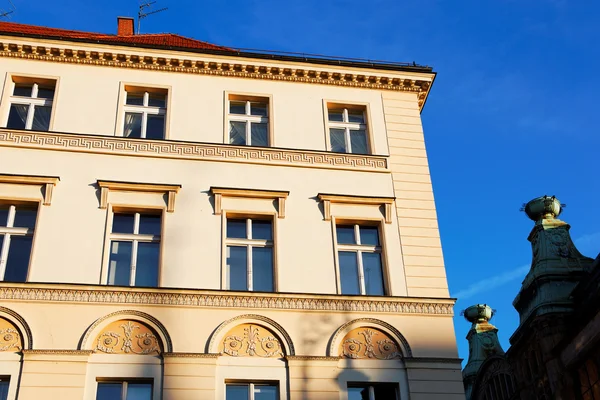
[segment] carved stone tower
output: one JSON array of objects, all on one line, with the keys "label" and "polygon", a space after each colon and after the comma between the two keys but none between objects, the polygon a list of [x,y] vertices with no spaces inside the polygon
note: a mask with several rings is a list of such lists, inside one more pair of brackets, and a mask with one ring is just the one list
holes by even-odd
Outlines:
[{"label": "carved stone tower", "polygon": [[466,395],[467,400],[470,399],[477,374],[483,362],[493,355],[503,355],[504,353],[497,336],[498,329],[488,321],[493,317],[494,312],[489,306],[478,304],[467,308],[464,312],[465,319],[472,323],[471,329],[468,333],[466,338],[469,342],[469,355],[468,362],[462,372]]},{"label": "carved stone tower", "polygon": [[560,361],[552,351],[565,334],[567,327],[567,321],[574,308],[571,293],[582,277],[591,267],[593,260],[582,255],[575,247],[569,233],[570,226],[557,218],[561,213],[563,205],[555,197],[544,196],[532,200],[526,204],[524,210],[535,223],[528,239],[531,243],[533,255],[531,267],[522,284],[521,289],[512,304],[520,314],[520,325],[510,339],[511,345],[510,352],[519,371],[540,371],[533,374],[528,385],[522,386],[521,398],[534,398],[541,395],[550,396],[554,399],[562,399],[560,394],[568,383],[569,377],[563,376]]}]

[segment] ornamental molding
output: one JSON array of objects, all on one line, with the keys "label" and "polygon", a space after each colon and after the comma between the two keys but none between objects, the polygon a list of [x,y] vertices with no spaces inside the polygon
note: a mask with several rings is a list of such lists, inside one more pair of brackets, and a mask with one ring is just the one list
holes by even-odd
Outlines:
[{"label": "ornamental molding", "polygon": [[97,184],[101,191],[100,200],[100,209],[106,209],[108,205],[108,199],[109,191],[124,191],[135,192],[158,193],[167,194],[167,212],[174,212],[175,196],[181,188],[181,185],[146,183],[139,183],[101,180],[97,180]]},{"label": "ornamental molding", "polygon": [[[142,325],[147,328],[147,332],[153,334],[155,338],[145,337],[155,341],[161,353],[163,351],[172,352],[172,342],[170,337],[164,326],[154,317],[144,312],[133,310],[121,310],[109,314],[97,319],[86,331],[80,343],[80,349],[88,348],[94,351],[98,351],[106,353],[115,353],[117,352],[106,351],[98,347],[98,342],[102,334],[107,328],[116,324],[117,327],[124,322],[130,321],[135,324]],[[89,345],[91,334],[97,332],[102,325],[102,330],[100,334],[96,335],[96,339]],[[151,343],[141,346],[145,349],[154,345]],[[131,335],[125,334],[125,339],[129,338],[131,341]],[[136,353],[132,351],[129,352],[124,350],[123,353]],[[113,335],[107,335],[112,337],[118,339]],[[135,337],[136,340],[143,339]]]},{"label": "ornamental molding", "polygon": [[301,355],[297,355],[295,356],[285,356],[286,360],[291,361],[325,361],[338,362],[341,358],[342,357],[332,356],[311,356]]},{"label": "ornamental molding", "polygon": [[0,146],[46,150],[82,152],[97,154],[177,159],[200,161],[213,161],[282,166],[376,172],[389,173],[387,157],[383,156],[332,153],[319,151],[272,148],[259,148],[244,146],[163,140],[134,139],[122,137],[48,132],[24,131],[14,131],[0,128]]},{"label": "ornamental molding", "polygon": [[402,358],[401,350],[393,338],[382,331],[374,328],[364,328],[360,327],[352,330],[345,335],[340,346],[339,355],[344,358],[355,359],[389,360]]},{"label": "ornamental molding", "polygon": [[150,327],[144,324],[134,320],[117,320],[107,325],[96,338],[94,342],[95,343],[94,352],[110,354],[125,354],[148,355],[160,355],[162,352],[159,339]]},{"label": "ornamental molding", "polygon": [[20,333],[18,329],[10,320],[0,317],[0,352],[19,352],[23,350],[23,341]]},{"label": "ornamental molding", "polygon": [[178,358],[198,358],[215,359],[222,355],[221,354],[215,353],[197,353],[175,352],[171,352],[169,353],[162,353],[163,357]]},{"label": "ornamental molding", "polygon": [[[344,343],[351,333],[358,330],[364,330],[370,328],[380,332],[395,344],[398,350],[400,357],[408,358],[412,357],[412,351],[408,342],[402,334],[396,328],[382,320],[371,318],[358,318],[344,324],[337,329],[330,342],[329,355],[339,354],[340,357],[353,358],[357,358],[342,354],[343,352],[339,351],[338,346],[343,347]],[[366,342],[362,345],[369,345]],[[384,353],[389,353],[387,349]],[[365,341],[367,339],[365,335]],[[383,338],[378,340],[384,340]]]},{"label": "ornamental molding", "polygon": [[207,56],[203,60],[196,56],[192,59],[150,56],[142,54],[131,54],[130,51],[121,53],[119,48],[114,48],[115,52],[92,51],[83,48],[46,46],[37,46],[5,41],[0,42],[0,57],[95,66],[100,66],[204,75],[316,84],[369,89],[397,91],[415,93],[418,99],[419,109],[423,108],[431,86],[431,81],[422,79],[412,79],[404,77],[384,76],[366,70],[359,73],[346,70],[332,71],[324,68],[280,67],[250,62],[246,59],[231,61],[210,60]]},{"label": "ornamental molding", "polygon": [[[160,305],[208,308],[227,308],[316,311],[325,312],[362,312],[453,316],[454,299],[441,300],[437,299],[380,297],[376,300],[372,298],[347,298],[343,296],[325,295],[269,294],[231,293],[214,291],[161,289],[149,290],[131,288],[121,289],[103,286],[83,287],[76,285],[61,284],[60,287],[53,287],[49,284],[21,284],[0,282],[0,300],[98,304]],[[120,311],[117,313],[134,315],[143,314],[145,319],[160,324],[147,314],[136,311]],[[165,343],[165,351],[171,347],[169,343]],[[164,330],[165,339],[170,341]],[[92,326],[87,332],[96,327]],[[81,342],[85,344],[85,339]]]},{"label": "ornamental molding", "polygon": [[23,350],[23,355],[67,355],[84,356],[88,356],[94,353],[92,350],[81,350],[59,349],[31,349],[27,350]]},{"label": "ornamental molding", "polygon": [[53,189],[61,178],[57,177],[43,176],[21,175],[0,174],[0,183],[4,183],[24,185],[36,185],[44,187],[43,200],[43,205],[49,206],[51,204]]},{"label": "ornamental molding", "polygon": [[220,346],[220,352],[225,355],[236,357],[284,358],[284,351],[281,343],[274,333],[265,327],[254,324],[241,324],[228,331]]},{"label": "ornamental molding", "polygon": [[3,319],[9,322],[12,326],[16,328],[21,338],[26,339],[24,343],[22,339],[22,341],[21,345],[23,350],[27,349],[28,350],[32,349],[32,343],[33,343],[31,330],[26,322],[19,314],[12,310],[8,308],[0,306],[0,319]]}]

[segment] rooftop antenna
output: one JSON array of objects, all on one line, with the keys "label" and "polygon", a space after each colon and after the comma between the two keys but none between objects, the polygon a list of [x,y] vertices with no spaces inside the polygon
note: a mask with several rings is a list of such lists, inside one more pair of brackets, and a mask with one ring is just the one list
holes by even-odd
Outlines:
[{"label": "rooftop antenna", "polygon": [[165,11],[168,9],[167,7],[156,10],[150,11],[144,11],[145,9],[150,7],[158,1],[155,0],[153,1],[141,2],[139,7],[138,16],[138,21],[137,34],[140,34],[140,23],[143,18],[145,18],[150,15]]},{"label": "rooftop antenna", "polygon": [[13,12],[17,9],[16,8],[12,2],[13,1],[9,0],[8,1],[12,9],[7,11],[3,9],[0,9],[0,19],[4,18],[6,19],[10,19],[10,14],[15,13]]}]

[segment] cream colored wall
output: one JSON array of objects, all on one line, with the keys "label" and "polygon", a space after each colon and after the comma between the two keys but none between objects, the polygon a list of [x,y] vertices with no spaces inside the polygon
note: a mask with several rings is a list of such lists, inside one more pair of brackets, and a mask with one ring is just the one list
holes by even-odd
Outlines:
[{"label": "cream colored wall", "polygon": [[431,180],[429,170],[421,121],[415,95],[407,93],[382,92],[382,99],[385,115],[390,154],[389,160],[392,173],[396,203],[397,220],[400,232],[402,250],[409,296],[442,297],[449,296]]},{"label": "cream colored wall", "polygon": [[[152,71],[42,62],[4,58],[0,64],[0,75],[4,79],[9,73],[18,74],[61,77],[54,105],[55,111],[52,130],[62,132],[113,135],[122,127],[117,127],[117,115],[121,82],[146,86],[170,86],[171,90],[168,110],[170,123],[168,129],[169,139],[187,141],[223,143],[224,121],[224,92],[249,93],[271,95],[273,100],[273,114],[270,118],[275,133],[273,146],[300,149],[326,150],[325,130],[323,116],[323,99],[330,99],[342,102],[366,102],[370,104],[372,131],[375,147],[374,154],[388,154],[382,107],[379,91],[286,82],[158,72]],[[6,105],[2,105],[0,122],[4,127],[7,115]]]}]

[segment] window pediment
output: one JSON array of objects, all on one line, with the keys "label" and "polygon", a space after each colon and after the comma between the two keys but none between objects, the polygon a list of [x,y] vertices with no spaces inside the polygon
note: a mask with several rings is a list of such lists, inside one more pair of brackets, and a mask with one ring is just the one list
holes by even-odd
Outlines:
[{"label": "window pediment", "polygon": [[52,195],[54,186],[60,181],[60,177],[46,176],[22,175],[0,174],[0,183],[4,183],[22,185],[37,185],[44,188],[43,205],[51,205]]},{"label": "window pediment", "polygon": [[367,196],[345,195],[331,194],[319,193],[318,197],[321,202],[323,202],[324,220],[328,221],[331,220],[331,203],[358,205],[367,205],[384,206],[384,219],[386,224],[390,224],[392,221],[392,206],[394,203],[395,197],[373,197]]},{"label": "window pediment", "polygon": [[100,209],[106,209],[108,205],[108,196],[110,191],[138,192],[157,193],[162,193],[167,195],[167,212],[174,212],[175,202],[175,196],[181,188],[181,185],[173,184],[136,183],[102,180],[97,181],[98,186],[101,190]]}]

